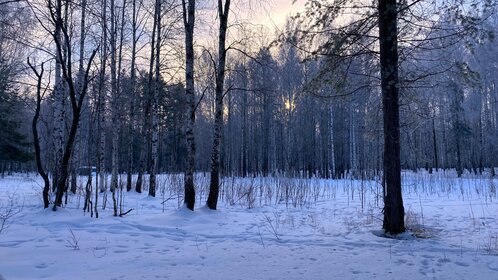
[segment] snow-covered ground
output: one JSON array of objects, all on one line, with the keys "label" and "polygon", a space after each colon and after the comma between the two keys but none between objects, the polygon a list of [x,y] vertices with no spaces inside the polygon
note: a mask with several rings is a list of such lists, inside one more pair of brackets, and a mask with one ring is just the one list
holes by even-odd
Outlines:
[{"label": "snow-covered ground", "polygon": [[[99,219],[82,212],[83,194],[69,195],[67,207],[56,212],[42,208],[40,179],[34,175],[27,176],[18,174],[0,179],[0,217],[12,209],[14,215],[5,222],[7,226],[0,234],[0,273],[6,280],[19,279],[286,279],[498,279],[498,205],[496,189],[498,182],[485,176],[457,179],[451,174],[440,173],[431,175],[422,172],[404,174],[404,196],[407,224],[413,231],[393,239],[381,237],[381,189],[378,182],[353,180],[305,180],[278,178],[225,179],[218,212],[201,207],[192,212],[181,207],[182,184],[180,175],[159,175],[159,190],[156,199],[134,192],[124,193],[123,211],[134,209],[124,217],[113,217],[111,195],[107,193],[107,209],[102,209],[103,194],[99,199]],[[196,179],[198,190],[197,206],[203,206],[207,193],[208,178],[199,173]]]}]

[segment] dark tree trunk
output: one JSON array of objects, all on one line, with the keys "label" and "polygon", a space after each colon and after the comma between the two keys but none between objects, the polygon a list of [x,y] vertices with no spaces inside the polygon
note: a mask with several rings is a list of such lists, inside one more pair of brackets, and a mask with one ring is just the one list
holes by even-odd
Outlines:
[{"label": "dark tree trunk", "polygon": [[73,120],[72,120],[69,134],[67,142],[65,147],[60,169],[61,170],[60,175],[57,182],[57,187],[55,203],[53,209],[55,212],[57,206],[62,206],[62,201],[63,195],[66,188],[66,185],[69,173],[69,162],[71,158],[73,148],[80,116],[80,108],[73,108]]},{"label": "dark tree trunk", "polygon": [[[242,177],[246,178],[248,171],[248,159],[247,155],[248,145],[248,126],[247,122],[248,114],[248,100],[247,93],[243,93],[242,106]],[[245,82],[245,77],[244,80],[243,87],[247,87],[247,84]]]},{"label": "dark tree trunk", "polygon": [[28,58],[28,63],[31,68],[37,77],[36,103],[35,114],[32,121],[32,126],[33,140],[35,152],[35,157],[37,169],[38,172],[43,179],[44,182],[44,186],[42,194],[44,204],[44,208],[48,208],[49,204],[49,199],[50,181],[48,176],[44,170],[43,165],[41,159],[41,152],[37,127],[41,106],[41,87],[42,79],[44,71],[44,65],[42,62],[40,74],[33,65],[32,66]]},{"label": "dark tree trunk", "polygon": [[461,143],[460,138],[461,137],[457,136],[456,143],[456,155],[457,161],[456,165],[457,177],[459,178],[462,176],[463,172],[463,167],[461,159]]},{"label": "dark tree trunk", "polygon": [[[53,209],[55,212],[58,206],[62,206],[62,200],[66,185],[69,173],[69,164],[72,154],[76,135],[80,118],[81,108],[87,91],[88,81],[88,76],[93,59],[96,55],[97,49],[95,49],[89,59],[83,79],[83,86],[80,93],[77,91],[72,74],[71,44],[67,43],[63,46],[60,39],[56,35],[53,35],[57,50],[56,54],[61,62],[63,76],[68,88],[70,101],[72,112],[72,120],[70,126],[69,136],[65,145],[60,167],[60,175],[57,182],[56,198]],[[64,42],[69,42],[70,35],[68,33],[68,28],[62,28],[63,24],[60,15],[56,15],[51,8],[51,15],[56,25],[57,26],[61,27],[62,33],[64,37]],[[64,50],[68,53],[67,57],[63,58],[63,54]]]},{"label": "dark tree trunk", "polygon": [[151,132],[151,127],[152,123],[150,117],[153,113],[151,108],[153,100],[152,96],[153,92],[152,87],[153,80],[154,60],[155,49],[156,45],[155,41],[156,37],[156,32],[157,10],[155,7],[154,16],[154,21],[152,33],[151,46],[150,58],[149,63],[149,69],[147,81],[148,88],[147,93],[145,104],[144,113],[144,120],[142,136],[142,148],[140,148],[140,159],[138,175],[136,185],[136,192],[141,193],[143,184],[143,174],[146,169],[150,172],[150,168],[145,167],[148,167],[147,154],[149,150],[149,143]]},{"label": "dark tree trunk", "polygon": [[434,167],[437,173],[439,167],[438,162],[437,144],[436,134],[435,125],[435,121],[433,118],[432,123],[433,144],[434,158]]},{"label": "dark tree trunk", "polygon": [[114,216],[118,216],[117,205],[116,191],[118,187],[119,144],[118,100],[117,73],[117,42],[116,37],[117,33],[116,22],[116,7],[115,0],[111,0],[110,3],[110,47],[111,61],[110,65],[111,83],[111,121],[112,125],[111,140],[112,145],[111,154],[111,181],[110,188],[112,196]]},{"label": "dark tree trunk", "polygon": [[211,168],[210,189],[207,201],[207,206],[211,209],[216,210],[219,194],[220,156],[220,144],[222,136],[223,116],[223,105],[224,85],[225,73],[226,51],[226,33],[227,29],[228,15],[230,8],[230,0],[225,0],[225,4],[223,8],[223,0],[218,0],[218,14],[220,22],[218,49],[218,65],[216,71],[216,108],[213,144],[211,158]]},{"label": "dark tree trunk", "polygon": [[484,170],[484,162],[483,164],[484,159],[483,152],[484,154],[485,145],[484,147],[483,130],[482,117],[480,113],[479,120],[479,142],[480,146],[479,157],[479,161],[478,166],[479,174],[482,175],[482,173]]},{"label": "dark tree trunk", "polygon": [[[142,160],[140,160],[139,171],[137,177],[136,185],[135,186],[135,190],[137,193],[141,193],[142,191],[142,184],[143,178],[142,180],[143,174],[143,167],[141,166],[145,163],[142,163]],[[142,156],[141,154],[140,158]],[[143,150],[142,148],[141,150]]]},{"label": "dark tree trunk", "polygon": [[76,194],[77,188],[77,176],[76,171],[75,164],[73,161],[71,169],[71,180],[70,189],[71,193]]},{"label": "dark tree trunk", "polygon": [[133,129],[134,117],[134,104],[136,81],[136,68],[135,64],[136,58],[136,35],[137,31],[136,22],[137,15],[136,6],[136,0],[133,0],[132,3],[133,8],[132,21],[132,40],[131,63],[130,76],[131,84],[130,88],[129,115],[129,123],[128,130],[129,134],[128,151],[127,174],[127,191],[130,191],[132,187],[132,179],[133,157],[133,140],[134,138],[132,133]]},{"label": "dark tree trunk", "polygon": [[397,7],[396,0],[379,0],[378,6],[379,18],[380,62],[381,68],[381,84],[383,107],[384,131],[384,157],[383,162],[385,182],[384,209],[384,216],[383,227],[385,231],[394,234],[405,232],[404,217],[404,210],[401,189],[400,139],[399,100],[398,61],[397,38]]},{"label": "dark tree trunk", "polygon": [[151,136],[151,152],[149,184],[149,196],[155,197],[156,193],[156,178],[158,155],[157,156],[158,144],[158,119],[157,115],[158,107],[157,99],[160,91],[160,59],[161,37],[161,0],[156,0],[155,7],[155,18],[154,23],[156,26],[156,33],[157,37],[156,41],[155,54],[151,52],[151,61],[155,60],[155,71],[154,90],[152,90],[152,83],[149,84],[149,93],[152,99],[151,122],[150,120],[151,128],[150,134]]}]

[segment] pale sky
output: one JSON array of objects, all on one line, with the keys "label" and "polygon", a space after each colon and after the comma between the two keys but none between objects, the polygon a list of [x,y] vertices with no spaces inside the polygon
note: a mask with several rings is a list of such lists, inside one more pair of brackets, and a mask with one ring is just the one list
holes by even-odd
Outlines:
[{"label": "pale sky", "polygon": [[[275,31],[281,31],[286,21],[287,17],[296,13],[304,10],[304,6],[307,0],[298,0],[293,5],[293,0],[232,0],[231,9],[229,17],[229,22],[233,24],[237,22],[242,23],[251,29],[252,25],[253,30],[258,30],[263,37],[267,35],[273,36]],[[199,31],[197,34],[212,34],[206,36],[207,40],[211,41],[212,36],[216,36],[218,27],[217,22],[217,17],[216,13],[217,1],[214,0],[205,2],[206,6],[200,10],[205,12],[205,17],[197,16],[203,20],[195,24]],[[269,42],[259,42],[264,44]],[[236,28],[231,30],[238,30]]]},{"label": "pale sky", "polygon": [[269,4],[261,9],[259,17],[263,23],[274,28],[275,24],[278,28],[282,28],[286,20],[289,15],[293,15],[303,10],[306,0],[297,0],[296,3],[292,4],[292,0],[269,0]]}]

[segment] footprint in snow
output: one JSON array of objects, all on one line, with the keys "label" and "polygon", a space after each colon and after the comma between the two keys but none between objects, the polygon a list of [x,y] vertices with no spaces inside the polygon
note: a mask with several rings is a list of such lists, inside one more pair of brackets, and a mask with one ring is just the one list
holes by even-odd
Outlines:
[{"label": "footprint in snow", "polygon": [[444,258],[440,258],[437,260],[438,264],[442,264],[451,262],[451,260],[449,258],[445,257]]},{"label": "footprint in snow", "polygon": [[112,252],[117,253],[125,253],[129,251],[127,250],[115,250]]},{"label": "footprint in snow", "polygon": [[42,263],[35,266],[37,269],[43,269],[47,268],[48,265],[46,263]]},{"label": "footprint in snow", "polygon": [[456,265],[464,267],[469,267],[470,265],[466,263],[458,261],[454,262]]},{"label": "footprint in snow", "polygon": [[399,264],[403,264],[407,263],[407,260],[403,259],[400,259],[395,262]]},{"label": "footprint in snow", "polygon": [[490,270],[497,271],[498,271],[498,264],[496,263],[488,263],[487,266]]}]

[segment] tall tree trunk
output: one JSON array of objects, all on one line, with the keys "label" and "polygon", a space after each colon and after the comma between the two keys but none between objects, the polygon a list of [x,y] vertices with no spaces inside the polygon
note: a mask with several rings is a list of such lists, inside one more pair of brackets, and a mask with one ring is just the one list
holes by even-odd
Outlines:
[{"label": "tall tree trunk", "polygon": [[38,173],[42,178],[44,182],[44,186],[42,194],[44,204],[44,208],[49,208],[49,198],[50,182],[48,176],[44,170],[41,157],[41,151],[39,141],[38,131],[37,126],[40,113],[42,97],[41,88],[41,84],[43,79],[44,69],[44,63],[41,64],[41,70],[42,71],[38,72],[35,67],[31,65],[31,64],[28,58],[28,64],[37,77],[36,98],[36,104],[35,113],[32,122],[33,144],[34,142],[35,156],[36,164]]},{"label": "tall tree trunk", "polygon": [[116,191],[118,183],[119,151],[118,150],[119,142],[118,103],[117,73],[117,69],[116,53],[117,49],[116,38],[116,12],[115,14],[116,7],[115,0],[111,0],[110,3],[110,45],[111,63],[110,67],[111,75],[111,92],[112,136],[112,153],[111,157],[112,161],[111,172],[111,182],[110,189],[112,193],[114,216],[117,216],[117,206]]},{"label": "tall tree trunk", "polygon": [[441,127],[440,125],[442,131],[441,135],[442,137],[441,141],[442,145],[441,159],[442,169],[445,170],[448,168],[448,164],[447,153],[448,155],[446,131],[444,124],[445,124],[444,116],[441,120]]},{"label": "tall tree trunk", "polygon": [[435,120],[433,117],[432,122],[432,127],[433,145],[433,150],[434,166],[437,173],[438,171],[438,166],[439,168],[438,159],[437,142],[435,124]]},{"label": "tall tree trunk", "polygon": [[211,209],[216,210],[219,194],[220,156],[220,144],[222,136],[223,118],[223,105],[224,85],[225,75],[226,53],[226,36],[228,16],[230,9],[230,0],[225,0],[224,6],[222,0],[218,0],[218,15],[220,23],[219,27],[218,50],[218,64],[216,70],[216,77],[215,118],[213,142],[211,158],[211,168],[210,189],[207,201],[207,206]]},{"label": "tall tree trunk", "polygon": [[[72,154],[76,135],[79,123],[81,108],[86,94],[88,82],[88,76],[91,64],[96,54],[97,50],[94,50],[88,61],[84,77],[82,90],[78,93],[77,87],[74,83],[72,68],[72,55],[70,40],[70,35],[67,26],[65,27],[60,15],[51,8],[50,11],[52,17],[55,21],[56,28],[59,27],[64,38],[64,44],[62,40],[54,34],[53,36],[57,50],[56,54],[61,62],[62,75],[67,86],[72,113],[72,118],[68,138],[64,148],[64,150],[61,162],[61,172],[57,182],[57,189],[55,203],[53,209],[55,211],[57,207],[62,205],[62,200],[63,194],[66,188],[66,184],[69,172],[69,164]],[[62,57],[64,53],[68,53],[66,57]]]},{"label": "tall tree trunk", "polygon": [[[122,69],[123,47],[124,36],[126,19],[125,20],[126,12],[125,14],[126,9],[126,5],[127,1],[123,0],[121,12],[121,20],[119,40],[119,49],[117,57],[117,91],[118,99],[123,98],[123,87],[122,83],[123,79],[122,75],[123,73]],[[130,143],[132,138],[131,133],[131,129],[128,135]],[[122,185],[120,185],[118,190],[122,193]],[[131,189],[131,172],[129,180]],[[119,124],[122,128],[122,119]],[[122,102],[118,107],[122,105],[125,106]],[[133,106],[130,106],[131,111]],[[129,122],[131,124],[131,118]],[[119,164],[118,167],[119,170]],[[116,32],[117,34],[117,29]],[[124,126],[123,129],[124,131]],[[131,152],[131,147],[130,150]]]},{"label": "tall tree trunk", "polygon": [[[79,63],[77,77],[77,90],[78,96],[81,92],[83,87],[84,66],[84,58],[85,36],[86,28],[85,30],[86,14],[86,7],[87,3],[86,0],[82,0],[80,5],[81,5],[80,31],[79,50]],[[71,178],[70,185],[70,190],[74,195],[77,190],[77,174],[76,170],[80,160],[79,157],[79,152],[75,152],[72,157],[70,163],[70,174]],[[80,142],[76,137],[75,142],[76,151],[79,151]],[[67,22],[67,13],[66,15],[66,24]],[[66,4],[66,10],[68,7]],[[79,131],[79,124],[78,129]]]},{"label": "tall tree trunk", "polygon": [[[56,187],[59,176],[60,176],[61,160],[63,152],[64,126],[65,122],[64,105],[64,82],[62,76],[62,63],[61,58],[56,54],[55,75],[54,98],[54,107],[53,116],[55,121],[54,124],[54,135],[53,133],[55,147],[54,152],[54,159],[53,182],[52,182],[54,192]],[[60,41],[62,41],[61,29],[62,27],[62,22],[58,23],[59,19],[62,21],[62,0],[57,0],[55,4],[55,15],[57,22],[55,25],[55,31],[54,36]]]},{"label": "tall tree trunk", "polygon": [[[155,197],[156,193],[156,175],[157,169],[158,147],[158,103],[157,99],[160,91],[160,59],[161,37],[161,0],[156,0],[155,9],[155,19],[157,39],[156,40],[155,55],[155,72],[154,91],[150,90],[152,96],[151,125],[151,155],[149,185],[149,196]],[[150,60],[154,59],[152,56]],[[153,85],[151,83],[150,87]]]},{"label": "tall tree trunk", "polygon": [[336,169],[335,164],[335,156],[334,135],[334,112],[331,104],[330,103],[329,108],[329,134],[330,132],[329,146],[330,156],[329,154],[330,160],[330,168],[331,178],[336,178],[335,173]]},{"label": "tall tree trunk", "polygon": [[[87,164],[89,171],[85,188],[85,199],[83,211],[86,212],[90,212],[90,216],[93,217],[94,211],[93,213],[92,197],[92,193],[93,185],[92,187],[93,176],[92,157],[93,151],[92,146],[93,148],[93,123],[92,116],[93,112],[87,107],[89,111],[88,117],[87,146],[88,147],[87,152]],[[98,193],[98,191],[95,192]]]},{"label": "tall tree trunk", "polygon": [[71,123],[70,131],[68,137],[65,147],[61,164],[61,170],[60,175],[57,182],[57,189],[55,203],[53,209],[56,212],[57,206],[62,206],[62,200],[66,187],[67,180],[69,175],[69,164],[73,150],[73,147],[76,135],[77,129],[77,125],[79,121],[79,117],[80,113],[79,109],[76,109],[73,113],[73,119]]},{"label": "tall tree trunk", "polygon": [[[57,183],[57,189],[55,203],[53,209],[56,212],[57,206],[61,206],[63,194],[65,190],[67,180],[69,173],[69,164],[72,154],[74,146],[74,143],[77,131],[81,113],[81,106],[85,97],[87,88],[87,79],[90,65],[97,51],[95,50],[89,60],[85,77],[84,83],[85,85],[83,89],[78,98],[76,98],[76,92],[75,88],[73,84],[71,75],[69,71],[64,71],[64,76],[66,81],[70,86],[69,92],[71,100],[72,115],[72,119],[69,133],[63,156],[61,163],[61,173],[59,179]],[[71,64],[70,58],[67,62],[68,66]],[[60,51],[58,55],[61,55]]]},{"label": "tall tree trunk", "polygon": [[[136,192],[141,193],[142,189],[143,179],[143,174],[146,168],[147,164],[147,154],[149,150],[149,141],[151,137],[151,127],[152,123],[153,107],[153,99],[152,95],[154,92],[152,89],[153,74],[154,66],[156,32],[157,24],[156,25],[157,17],[157,10],[155,7],[153,29],[151,40],[151,48],[149,64],[148,80],[147,81],[148,87],[144,111],[144,116],[142,144],[145,148],[142,147],[140,155],[140,159],[138,175],[136,185]],[[147,168],[149,172],[150,172],[150,168]],[[156,1],[156,8],[157,6],[157,0]]]},{"label": "tall tree trunk", "polygon": [[459,134],[459,132],[457,132],[456,141],[456,161],[457,159],[456,165],[457,177],[459,178],[462,176],[463,172],[463,167],[461,157],[461,138]]},{"label": "tall tree trunk", "polygon": [[[105,84],[106,78],[107,52],[108,51],[107,44],[107,0],[102,0],[102,8],[101,12],[102,16],[102,27],[101,27],[103,35],[101,41],[101,59],[100,64],[101,66],[99,78],[99,86],[98,90],[99,100],[98,102],[99,106],[99,113],[98,111],[99,118],[98,122],[99,140],[99,147],[98,152],[99,152],[97,164],[97,174],[98,172],[100,186],[99,187],[99,192],[105,192],[107,188],[107,180],[105,164],[106,136],[105,132],[106,128],[106,93],[105,95],[106,88]],[[97,200],[98,196],[96,196],[95,208],[96,216],[98,216],[97,208]]]},{"label": "tall tree trunk", "polygon": [[349,141],[350,163],[350,175],[353,178],[357,177],[356,176],[358,164],[357,163],[356,135],[355,126],[356,122],[354,108],[353,110],[354,105],[354,101],[352,98],[349,105],[349,133],[350,137]]},{"label": "tall tree trunk", "polygon": [[135,89],[136,85],[136,47],[137,37],[136,39],[137,31],[137,26],[136,21],[137,17],[136,0],[132,0],[132,45],[130,77],[130,86],[129,115],[128,134],[129,138],[128,147],[128,152],[127,175],[127,191],[130,191],[132,187],[132,180],[133,158],[133,141],[134,139],[132,133],[133,132],[134,114]]},{"label": "tall tree trunk", "polygon": [[[242,177],[246,177],[248,172],[248,128],[249,130],[248,123],[247,119],[248,117],[248,97],[246,92],[243,93],[242,102]],[[247,87],[246,80],[244,76],[242,87],[245,88]]]},{"label": "tall tree trunk", "polygon": [[269,92],[263,92],[264,97],[262,99],[263,104],[261,104],[263,110],[262,117],[263,115],[262,126],[262,151],[261,156],[262,160],[261,167],[262,176],[265,177],[269,174],[269,167],[270,145],[270,136],[271,114],[270,109],[271,111],[270,103]]},{"label": "tall tree trunk", "polygon": [[[482,117],[483,119],[482,113],[482,109],[481,110],[480,108],[479,119],[479,157],[478,162],[479,174],[482,175],[482,173],[484,170],[484,150],[485,148],[484,143],[483,130],[483,126]],[[481,108],[482,108],[482,100],[481,102]]]},{"label": "tall tree trunk", "polygon": [[195,98],[194,75],[194,55],[193,42],[195,18],[195,0],[182,0],[183,18],[185,33],[186,66],[185,76],[186,74],[186,94],[188,111],[187,114],[186,133],[187,151],[186,167],[184,179],[184,185],[185,189],[184,202],[187,208],[193,211],[195,203],[194,171],[195,167],[195,139],[194,135],[195,115]]},{"label": "tall tree trunk", "polygon": [[[64,94],[65,86],[62,70],[63,57],[63,53],[66,53],[65,48],[65,39],[62,34],[63,18],[62,9],[63,7],[62,0],[56,0],[55,15],[55,31],[54,35],[60,46],[56,46],[56,54],[55,85],[54,90],[55,96],[54,100],[55,104],[54,112],[55,126],[55,131],[54,135],[55,139],[55,157],[54,164],[55,164],[53,180],[53,191],[57,191],[57,187],[62,173],[62,159],[64,151],[64,142],[65,114]],[[63,203],[56,200],[55,204]]]},{"label": "tall tree trunk", "polygon": [[384,214],[383,227],[385,231],[394,234],[405,232],[404,217],[404,210],[402,197],[401,182],[400,145],[399,95],[398,64],[397,33],[397,7],[396,0],[379,0],[378,4],[379,20],[379,33],[380,47],[381,85],[383,108],[384,130],[384,157],[383,161],[385,185],[384,206]]}]

